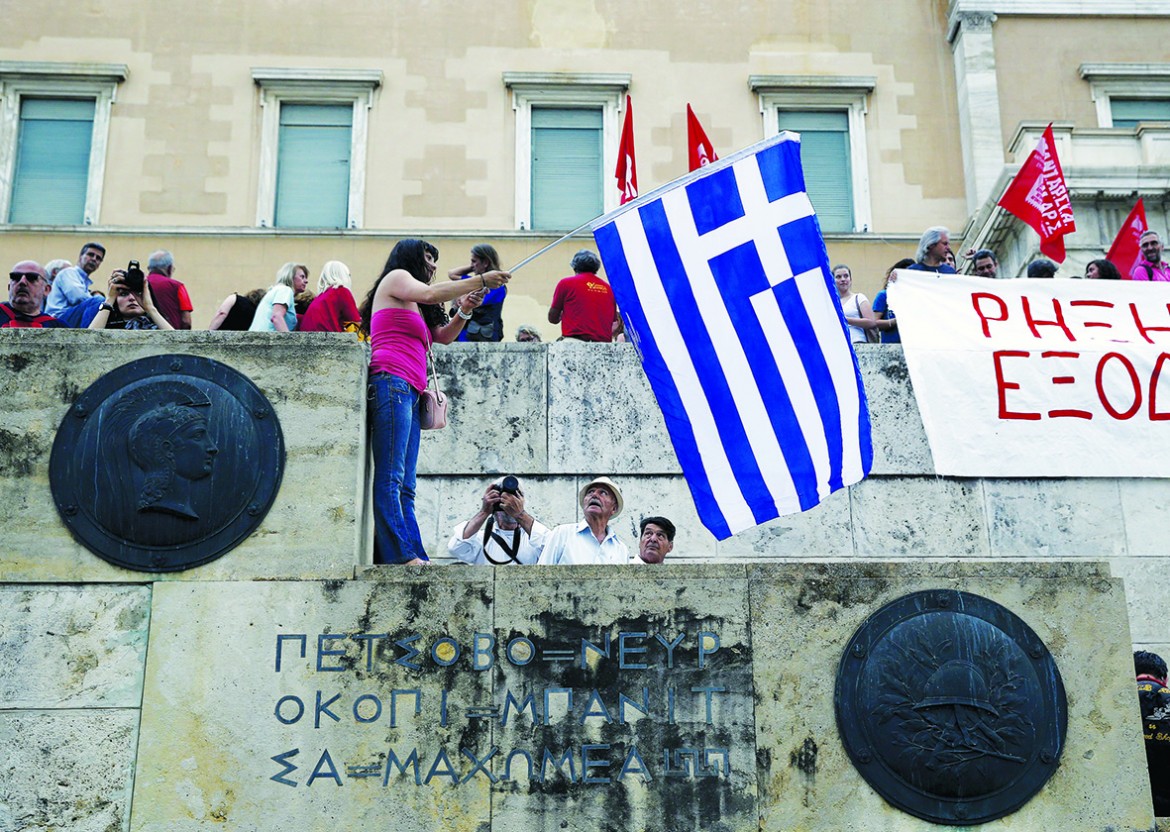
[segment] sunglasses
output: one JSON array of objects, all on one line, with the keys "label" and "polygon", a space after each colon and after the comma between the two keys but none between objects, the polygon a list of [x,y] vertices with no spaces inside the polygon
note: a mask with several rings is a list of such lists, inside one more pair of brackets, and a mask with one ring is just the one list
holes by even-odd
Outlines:
[{"label": "sunglasses", "polygon": [[42,279],[42,277],[39,273],[33,272],[10,272],[10,282],[19,282],[22,278],[30,283],[34,283]]}]

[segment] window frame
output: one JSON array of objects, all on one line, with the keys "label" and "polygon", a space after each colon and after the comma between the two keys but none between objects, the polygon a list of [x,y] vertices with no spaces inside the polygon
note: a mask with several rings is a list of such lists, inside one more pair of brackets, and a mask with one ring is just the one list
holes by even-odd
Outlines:
[{"label": "window frame", "polygon": [[104,183],[112,105],[115,101],[118,85],[127,79],[129,73],[127,64],[0,61],[0,225],[12,225],[8,220],[15,180],[22,102],[24,98],[93,99],[95,103],[90,150],[85,204],[82,225],[94,225],[99,223]]},{"label": "window frame", "polygon": [[277,165],[279,153],[280,114],[282,104],[351,104],[353,108],[351,135],[350,178],[345,229],[363,228],[366,185],[369,111],[373,107],[375,92],[382,84],[383,74],[381,70],[346,69],[320,69],[253,67],[252,80],[258,88],[262,119],[257,189],[256,226],[264,228],[274,228],[277,192]]},{"label": "window frame", "polygon": [[1099,127],[1113,129],[1112,99],[1170,99],[1170,63],[1083,63],[1079,68],[1080,77],[1089,83],[1092,98],[1095,105]]},{"label": "window frame", "polygon": [[780,111],[786,110],[846,112],[848,118],[851,177],[853,196],[853,232],[827,232],[832,233],[869,233],[872,229],[872,211],[870,195],[868,158],[865,128],[865,116],[868,110],[868,99],[876,86],[876,77],[862,76],[751,75],[748,86],[758,96],[763,129],[763,139],[778,135]]},{"label": "window frame", "polygon": [[607,172],[616,168],[619,135],[621,127],[620,117],[624,114],[624,97],[630,87],[631,75],[627,73],[554,73],[504,72],[503,82],[512,95],[516,134],[515,173],[515,228],[522,230],[532,230],[532,107],[602,109],[602,179],[603,213],[618,207],[619,197],[616,186],[608,187]]}]

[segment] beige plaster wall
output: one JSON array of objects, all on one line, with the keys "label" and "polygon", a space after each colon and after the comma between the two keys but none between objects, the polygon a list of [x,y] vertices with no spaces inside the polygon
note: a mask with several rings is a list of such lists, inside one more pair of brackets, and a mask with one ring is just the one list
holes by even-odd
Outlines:
[{"label": "beige plaster wall", "polygon": [[1021,121],[1052,121],[1071,122],[1078,128],[1099,127],[1089,82],[1080,77],[1078,69],[1082,63],[1107,62],[1158,62],[1166,60],[1166,50],[1152,47],[1170,40],[1170,19],[1140,18],[1061,18],[1056,20],[1033,17],[1000,16],[993,26],[1001,117],[1005,148]]},{"label": "beige plaster wall", "polygon": [[789,0],[769,4],[684,2],[664,16],[660,4],[593,0],[542,0],[493,6],[490,15],[468,27],[466,4],[454,2],[392,6],[364,0],[338,7],[196,6],[167,0],[147,5],[113,0],[81,9],[14,3],[0,37],[0,59],[125,62],[131,71],[114,104],[102,222],[114,225],[250,226],[255,222],[260,110],[252,66],[340,67],[382,70],[385,79],[370,113],[366,228],[513,229],[515,117],[501,75],[506,71],[605,71],[631,74],[642,190],[686,172],[685,105],[690,100],[723,155],[762,138],[758,98],[747,88],[749,74],[867,75],[878,79],[866,123],[875,230],[882,232],[915,231],[940,221],[959,226],[965,218],[953,73],[939,2],[924,15],[919,3],[867,4]]}]

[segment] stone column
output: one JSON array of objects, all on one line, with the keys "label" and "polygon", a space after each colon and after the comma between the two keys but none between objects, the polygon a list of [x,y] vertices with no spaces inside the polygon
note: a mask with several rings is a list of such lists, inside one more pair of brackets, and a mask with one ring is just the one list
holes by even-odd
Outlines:
[{"label": "stone column", "polygon": [[1004,154],[992,27],[996,17],[989,11],[953,10],[950,16],[949,39],[953,50],[968,212],[974,214],[991,194],[991,189],[1004,165]]}]

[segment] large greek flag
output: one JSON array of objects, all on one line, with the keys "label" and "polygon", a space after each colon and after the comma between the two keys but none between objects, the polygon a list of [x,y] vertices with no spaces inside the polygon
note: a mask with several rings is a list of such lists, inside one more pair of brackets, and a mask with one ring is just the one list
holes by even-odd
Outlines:
[{"label": "large greek flag", "polygon": [[798,135],[783,133],[698,170],[593,222],[594,234],[629,335],[638,348],[703,524],[720,540],[781,515],[811,509],[832,492],[861,480],[871,468],[872,452],[868,408],[816,217],[804,187]]}]

